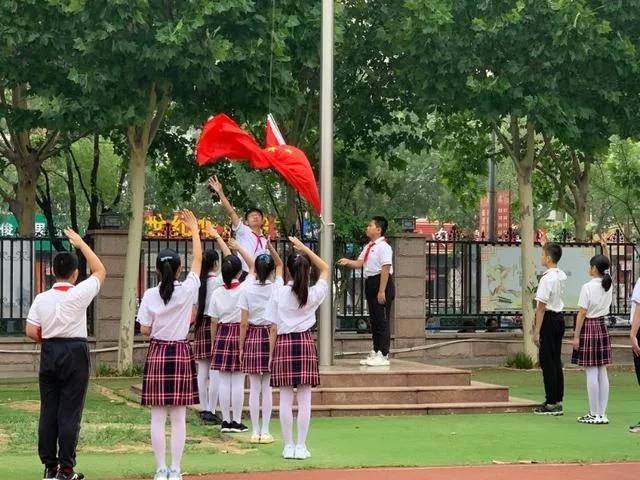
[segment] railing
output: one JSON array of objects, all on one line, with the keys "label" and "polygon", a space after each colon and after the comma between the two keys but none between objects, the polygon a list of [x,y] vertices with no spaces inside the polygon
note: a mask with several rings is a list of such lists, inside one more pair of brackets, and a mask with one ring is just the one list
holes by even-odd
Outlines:
[{"label": "railing", "polygon": [[[425,300],[426,314],[426,328],[430,331],[452,330],[462,332],[513,330],[521,328],[520,287],[519,281],[501,298],[499,293],[488,288],[490,275],[517,275],[519,267],[519,242],[493,242],[469,240],[427,240],[425,245],[426,263],[426,296]],[[590,255],[603,252],[611,259],[611,273],[613,280],[613,300],[609,322],[611,327],[629,327],[630,298],[637,275],[637,252],[634,244],[621,242],[608,243],[605,253],[600,244],[590,243],[562,243],[568,265],[561,260],[559,268],[569,268],[572,275],[567,281],[575,297],[583,282],[575,277],[586,277]],[[496,264],[503,270],[496,273]],[[515,271],[507,271],[513,264]],[[507,249],[499,249],[495,247],[511,247]],[[539,255],[534,261],[539,264]]]},{"label": "railing", "polygon": [[[368,314],[364,292],[364,277],[361,270],[348,270],[336,268],[334,272],[333,293],[334,309],[336,313],[336,331],[357,331],[362,332],[369,331]],[[158,282],[155,265],[157,253],[165,248],[171,248],[180,254],[183,266],[182,279],[186,274],[190,264],[192,251],[190,239],[144,238],[142,242],[141,262],[138,289],[139,300],[146,289],[156,286]],[[285,262],[291,251],[291,246],[289,242],[284,240],[274,240],[273,244]],[[336,258],[343,255],[351,256],[357,247],[351,244],[336,243],[334,247]],[[212,240],[203,240],[203,249],[214,249],[216,243]],[[314,251],[318,250],[318,240],[306,240],[305,243]]]},{"label": "railing", "polygon": [[[58,251],[67,251],[71,248],[67,240],[62,238],[33,237],[29,238],[13,237],[0,237],[0,336],[18,336],[24,334],[26,317],[33,300],[37,294],[50,288],[55,281],[52,269],[52,261]],[[87,311],[89,333],[93,332],[93,304]],[[86,264],[80,256],[80,279],[86,278],[87,274]]]}]

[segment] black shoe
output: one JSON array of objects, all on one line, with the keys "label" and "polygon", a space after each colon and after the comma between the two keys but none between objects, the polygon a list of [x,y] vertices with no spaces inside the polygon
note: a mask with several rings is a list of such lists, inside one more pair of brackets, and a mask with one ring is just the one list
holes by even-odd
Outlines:
[{"label": "black shoe", "polygon": [[231,428],[233,424],[232,422],[227,422],[223,421],[222,423],[221,421],[221,430],[219,430],[223,433],[227,433],[232,432]]},{"label": "black shoe", "polygon": [[207,424],[218,425],[222,424],[221,423],[221,419],[216,415],[209,411],[202,411],[204,412],[200,412],[200,417],[203,422]]},{"label": "black shoe", "polygon": [[55,479],[58,472],[58,466],[50,468],[49,467],[45,467],[43,475],[43,480],[50,480]]},{"label": "black shoe", "polygon": [[218,414],[212,413],[212,417],[211,422],[213,425],[221,425],[222,423],[222,418],[217,415]]},{"label": "black shoe", "polygon": [[250,429],[247,426],[242,423],[235,423],[235,425],[238,429],[239,432],[246,432]]},{"label": "black shoe", "polygon": [[541,415],[557,416],[561,416],[564,414],[562,404],[553,405],[544,404],[534,409],[534,414]]},{"label": "black shoe", "polygon": [[81,473],[73,472],[69,473],[65,473],[61,470],[59,470],[55,478],[57,480],[82,480],[86,477]]}]

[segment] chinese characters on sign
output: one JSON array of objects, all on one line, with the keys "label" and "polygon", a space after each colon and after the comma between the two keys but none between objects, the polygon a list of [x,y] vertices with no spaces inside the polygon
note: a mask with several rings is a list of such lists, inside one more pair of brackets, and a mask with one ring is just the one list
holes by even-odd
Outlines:
[{"label": "chinese characters on sign", "polygon": [[[190,234],[189,230],[184,224],[178,213],[174,213],[172,219],[165,219],[162,214],[155,214],[152,212],[146,212],[144,217],[145,229],[145,236],[153,238],[189,238]],[[225,225],[217,224],[208,218],[204,217],[198,221],[202,238],[211,238],[209,231],[211,227],[215,228],[222,237],[226,240],[231,236],[230,225]],[[265,219],[263,230],[266,235],[272,236],[272,230],[275,225],[270,225],[269,219]]]}]

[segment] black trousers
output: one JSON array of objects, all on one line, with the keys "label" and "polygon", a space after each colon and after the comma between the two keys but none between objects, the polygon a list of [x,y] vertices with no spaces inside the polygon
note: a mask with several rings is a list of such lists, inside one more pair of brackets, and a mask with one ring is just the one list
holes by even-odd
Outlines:
[{"label": "black trousers", "polygon": [[60,465],[61,468],[73,468],[76,463],[76,449],[90,373],[90,362],[88,345],[85,339],[61,338],[43,340],[41,355],[39,378],[41,405],[38,448],[41,461],[46,466]]},{"label": "black trousers", "polygon": [[[637,357],[633,352],[632,354],[634,361],[635,370],[638,382],[640,385],[640,357]],[[640,343],[640,331],[639,331],[636,338],[637,338]]]},{"label": "black trousers", "polygon": [[554,404],[562,402],[564,394],[564,380],[561,356],[562,345],[565,329],[564,317],[562,312],[546,311],[544,317],[540,333],[539,361],[542,371],[547,404]]},{"label": "black trousers", "polygon": [[387,355],[390,348],[390,316],[392,304],[395,297],[395,288],[392,277],[390,276],[385,290],[386,304],[379,304],[377,297],[380,285],[381,275],[376,276],[368,277],[365,281],[365,294],[369,312],[374,351]]}]

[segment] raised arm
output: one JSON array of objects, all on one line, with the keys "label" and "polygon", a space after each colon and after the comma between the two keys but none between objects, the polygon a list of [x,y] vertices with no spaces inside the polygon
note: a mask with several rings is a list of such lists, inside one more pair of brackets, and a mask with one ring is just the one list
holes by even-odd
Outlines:
[{"label": "raised arm", "polygon": [[106,277],[106,270],[100,259],[86,243],[78,233],[68,227],[64,232],[70,242],[76,249],[80,250],[82,254],[86,259],[91,272],[92,276],[96,277],[100,284],[102,285]]},{"label": "raised arm", "polygon": [[282,259],[279,255],[276,249],[269,240],[267,243],[267,247],[271,255],[274,260],[276,277],[283,277],[284,269],[284,264]]},{"label": "raised arm", "polygon": [[231,220],[233,227],[236,227],[240,224],[241,220],[236,211],[226,196],[224,192],[223,187],[221,183],[216,176],[209,178],[208,184],[211,190],[213,190],[218,196],[220,200],[222,206],[226,212],[229,216]]},{"label": "raised arm", "polygon": [[193,248],[191,270],[189,270],[199,276],[200,275],[202,260],[202,247],[200,239],[198,222],[194,214],[188,210],[182,210],[181,215],[182,219],[188,229],[189,228],[192,238]]},{"label": "raised arm", "polygon": [[364,263],[363,259],[359,259],[353,260],[345,258],[340,258],[342,259],[338,260],[337,265],[340,266],[349,268],[354,269],[359,269],[363,267]]},{"label": "raised arm", "polygon": [[217,244],[220,248],[222,254],[222,258],[227,257],[225,256],[231,255],[231,251],[223,239],[214,227],[210,227],[209,234],[213,237]]},{"label": "raised arm", "polygon": [[254,257],[247,252],[235,239],[231,238],[229,241],[229,245],[233,251],[237,251],[247,264],[249,271],[247,272],[251,275],[254,271]]},{"label": "raised arm", "polygon": [[319,278],[325,280],[325,281],[329,279],[330,271],[330,267],[322,258],[317,255],[301,241],[295,237],[289,237],[290,242],[293,244],[294,249],[298,251],[306,254],[310,259],[313,265],[320,271]]}]

